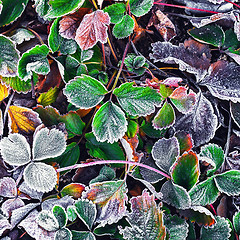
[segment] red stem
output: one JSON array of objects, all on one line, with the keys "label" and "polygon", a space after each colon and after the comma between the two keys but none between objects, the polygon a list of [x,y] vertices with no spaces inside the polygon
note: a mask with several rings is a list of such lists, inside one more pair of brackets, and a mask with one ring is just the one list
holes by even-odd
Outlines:
[{"label": "red stem", "polygon": [[[221,12],[218,12],[207,10],[195,8],[185,6],[177,5],[170,4],[157,2],[154,2],[154,4],[158,5],[162,5],[172,7],[187,9],[191,9],[192,10],[205,12],[210,13],[217,14]],[[229,1],[227,0],[226,0],[224,1]]]},{"label": "red stem", "polygon": [[212,204],[209,205],[213,211],[216,216],[217,214],[216,212],[215,209]]},{"label": "red stem", "polygon": [[225,0],[225,1],[234,5],[239,8],[240,8],[240,5],[236,4],[237,3],[232,2],[229,0]]},{"label": "red stem", "polygon": [[79,164],[77,164],[70,166],[57,169],[55,170],[58,172],[59,172],[76,169],[79,168],[87,167],[96,165],[111,164],[116,164],[114,163],[121,164],[135,165],[141,167],[142,167],[155,172],[162,175],[163,176],[170,179],[172,178],[167,174],[159,170],[144,164],[136,162],[133,162],[121,160],[102,160],[100,161],[90,162]]}]

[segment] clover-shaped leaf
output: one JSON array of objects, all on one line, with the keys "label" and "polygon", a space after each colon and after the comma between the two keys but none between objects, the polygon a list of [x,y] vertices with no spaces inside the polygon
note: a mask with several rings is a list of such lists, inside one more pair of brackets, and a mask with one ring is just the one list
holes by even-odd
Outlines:
[{"label": "clover-shaped leaf", "polygon": [[59,225],[59,228],[62,228],[66,226],[68,218],[67,219],[67,214],[65,210],[62,206],[55,205],[52,210],[54,216],[57,220]]},{"label": "clover-shaped leaf", "polygon": [[59,229],[59,225],[57,220],[54,216],[54,215],[49,212],[50,211],[42,210],[38,215],[36,221],[38,224],[40,226],[46,230],[49,231],[57,231],[55,230]]}]

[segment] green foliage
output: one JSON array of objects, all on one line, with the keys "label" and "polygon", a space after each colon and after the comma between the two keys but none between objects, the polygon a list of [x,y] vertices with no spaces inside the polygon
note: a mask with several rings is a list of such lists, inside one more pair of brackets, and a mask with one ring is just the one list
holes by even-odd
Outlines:
[{"label": "green foliage", "polygon": [[113,34],[116,38],[120,39],[125,38],[129,36],[133,33],[134,26],[134,22],[133,18],[128,15],[124,15],[121,20],[116,24],[115,25],[113,29]]},{"label": "green foliage", "polygon": [[153,0],[130,0],[129,3],[131,11],[131,13],[138,17],[140,17],[148,13],[152,7],[153,5]]},{"label": "green foliage", "polygon": [[124,3],[116,3],[114,4],[113,4],[109,6],[104,8],[104,12],[107,12],[109,14],[111,23],[114,23],[115,24],[121,21],[123,17],[126,10],[126,7]]}]

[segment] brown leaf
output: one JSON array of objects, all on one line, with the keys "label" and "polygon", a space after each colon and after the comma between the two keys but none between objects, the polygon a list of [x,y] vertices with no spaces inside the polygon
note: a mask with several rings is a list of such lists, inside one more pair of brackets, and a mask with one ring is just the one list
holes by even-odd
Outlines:
[{"label": "brown leaf", "polygon": [[76,31],[80,24],[85,14],[90,13],[92,10],[89,8],[80,8],[78,11],[72,14],[66,15],[68,16],[63,16],[59,23],[59,32],[62,37],[69,39],[74,39],[76,35]]},{"label": "brown leaf", "polygon": [[79,45],[82,50],[86,50],[93,47],[99,40],[102,44],[107,42],[107,31],[108,27],[106,26],[110,24],[110,18],[108,14],[103,12],[102,10],[98,10],[90,14],[86,14],[77,30],[75,39],[76,41]]},{"label": "brown leaf", "polygon": [[152,17],[151,17],[147,26],[148,27],[152,26],[153,24],[156,29],[161,35],[163,37],[164,41],[169,41],[174,37],[176,36],[176,31],[175,27],[169,18],[159,10],[155,10],[157,11],[153,12]]}]

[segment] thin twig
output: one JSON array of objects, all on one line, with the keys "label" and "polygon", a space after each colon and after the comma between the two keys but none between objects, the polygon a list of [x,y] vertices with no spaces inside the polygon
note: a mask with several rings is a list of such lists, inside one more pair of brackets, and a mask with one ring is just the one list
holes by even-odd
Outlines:
[{"label": "thin twig", "polygon": [[3,120],[3,127],[5,125],[6,119],[10,105],[14,96],[15,92],[12,92],[12,95],[10,97],[5,109]]}]

